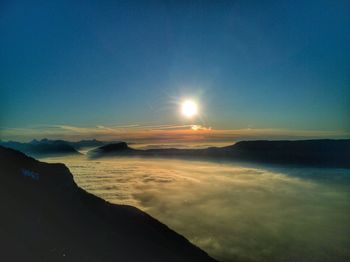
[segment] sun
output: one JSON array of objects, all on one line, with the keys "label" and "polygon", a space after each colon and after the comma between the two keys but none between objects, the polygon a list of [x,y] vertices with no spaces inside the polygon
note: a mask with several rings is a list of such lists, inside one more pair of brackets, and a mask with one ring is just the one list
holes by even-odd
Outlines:
[{"label": "sun", "polygon": [[198,111],[198,107],[196,103],[194,101],[190,100],[185,100],[181,105],[181,111],[184,116],[190,118],[196,115],[197,115]]}]

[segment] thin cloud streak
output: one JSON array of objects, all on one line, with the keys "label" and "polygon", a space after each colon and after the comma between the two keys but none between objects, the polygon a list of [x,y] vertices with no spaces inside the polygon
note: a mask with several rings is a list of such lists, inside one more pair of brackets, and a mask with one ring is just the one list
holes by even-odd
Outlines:
[{"label": "thin cloud streak", "polygon": [[0,128],[0,139],[5,140],[12,140],[27,141],[35,138],[64,139],[71,140],[90,139],[94,138],[107,141],[111,141],[122,140],[132,142],[149,142],[156,141],[160,142],[171,141],[176,142],[205,141],[218,142],[259,139],[291,139],[324,138],[350,138],[349,132],[314,130],[300,130],[278,129],[259,129],[255,128],[237,129],[215,129],[196,124],[190,125],[135,125],[124,125],[106,126],[100,125],[92,127],[81,127],[69,125],[46,125],[34,126],[23,128]]}]

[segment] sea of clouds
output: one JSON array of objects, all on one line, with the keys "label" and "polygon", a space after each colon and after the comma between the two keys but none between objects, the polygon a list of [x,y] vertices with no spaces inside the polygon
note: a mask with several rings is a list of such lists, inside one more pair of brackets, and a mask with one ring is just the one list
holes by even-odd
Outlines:
[{"label": "sea of clouds", "polygon": [[179,233],[221,261],[345,261],[350,259],[350,170],[301,168],[283,168],[214,162],[125,157],[109,159],[90,160],[84,156],[44,159],[51,162],[64,162],[70,169],[79,185],[85,189],[113,203],[133,205],[147,212]]}]

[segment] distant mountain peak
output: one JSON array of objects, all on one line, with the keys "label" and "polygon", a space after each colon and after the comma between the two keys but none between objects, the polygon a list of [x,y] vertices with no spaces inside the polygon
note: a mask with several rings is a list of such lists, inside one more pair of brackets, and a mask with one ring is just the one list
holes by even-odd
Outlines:
[{"label": "distant mountain peak", "polygon": [[36,139],[31,140],[29,143],[31,144],[35,144],[40,142]]},{"label": "distant mountain peak", "polygon": [[105,152],[116,151],[118,151],[130,149],[130,148],[126,142],[117,142],[119,143],[114,143],[105,145],[98,148],[98,150]]}]

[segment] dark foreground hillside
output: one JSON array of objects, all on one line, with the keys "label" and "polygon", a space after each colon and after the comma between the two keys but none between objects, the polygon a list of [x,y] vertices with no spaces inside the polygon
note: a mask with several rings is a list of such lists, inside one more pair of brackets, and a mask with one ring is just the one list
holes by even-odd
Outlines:
[{"label": "dark foreground hillside", "polygon": [[104,261],[214,261],[207,254],[167,227],[140,210],[130,206],[114,205],[84,191],[76,185],[69,170],[62,164],[48,164],[37,161],[17,151],[0,146],[0,203],[1,207],[0,224],[0,261]]}]

